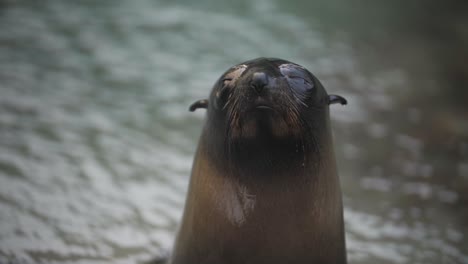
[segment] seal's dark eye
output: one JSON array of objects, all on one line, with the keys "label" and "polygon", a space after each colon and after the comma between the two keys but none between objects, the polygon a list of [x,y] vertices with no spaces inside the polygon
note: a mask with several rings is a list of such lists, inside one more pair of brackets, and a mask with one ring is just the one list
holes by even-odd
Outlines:
[{"label": "seal's dark eye", "polygon": [[287,81],[289,85],[294,92],[304,95],[308,92],[310,92],[314,87],[313,81],[309,75],[306,70],[297,65],[289,64],[284,64],[279,66],[280,71],[283,75]]},{"label": "seal's dark eye", "polygon": [[304,93],[308,92],[312,90],[314,86],[308,80],[301,77],[295,76],[286,76],[286,78],[291,88],[295,90],[300,93]]}]

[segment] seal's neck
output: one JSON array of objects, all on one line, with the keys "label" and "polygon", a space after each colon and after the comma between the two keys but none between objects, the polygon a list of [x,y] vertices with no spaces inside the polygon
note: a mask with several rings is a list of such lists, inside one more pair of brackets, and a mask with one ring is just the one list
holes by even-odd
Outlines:
[{"label": "seal's neck", "polygon": [[305,170],[317,171],[321,170],[320,165],[330,161],[326,160],[330,157],[334,160],[332,146],[331,132],[328,123],[325,121],[316,125],[319,129],[309,126],[304,128],[301,134],[288,135],[279,137],[267,131],[263,133],[261,132],[254,136],[242,138],[229,138],[223,129],[214,130],[212,125],[209,131],[206,127],[201,138],[202,145],[207,146],[206,155],[221,171],[232,172],[228,174],[235,177],[250,177],[251,174],[260,181],[264,177],[270,181],[273,175],[279,176],[284,175],[290,178],[300,174]]},{"label": "seal's neck", "polygon": [[[305,166],[298,165],[289,173],[284,168],[277,171],[254,169],[250,172],[244,168],[228,170],[221,162],[227,162],[224,156],[212,156],[207,149],[210,145],[204,138],[200,143],[195,160],[185,211],[175,250],[174,263],[267,263],[271,264],[282,263],[305,263],[342,264],[346,263],[341,193],[331,146],[321,151],[322,158],[318,167],[316,158],[308,161]],[[274,164],[276,169],[280,165]]]}]

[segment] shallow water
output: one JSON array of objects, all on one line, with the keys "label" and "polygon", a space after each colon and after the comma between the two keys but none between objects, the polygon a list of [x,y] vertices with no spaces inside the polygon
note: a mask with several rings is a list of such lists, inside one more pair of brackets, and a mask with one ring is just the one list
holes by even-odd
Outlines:
[{"label": "shallow water", "polygon": [[203,111],[188,113],[187,108],[194,100],[206,97],[213,83],[224,70],[237,63],[260,56],[284,58],[303,65],[312,71],[330,92],[346,96],[350,105],[331,107],[336,151],[344,196],[349,263],[468,263],[468,112],[467,19],[463,16],[466,4],[452,2],[416,1],[411,5],[401,1],[357,5],[341,1],[236,1],[230,4],[210,1],[51,1],[33,2],[0,0],[0,263],[138,263],[149,260],[170,250],[183,207],[191,164],[203,120]]}]

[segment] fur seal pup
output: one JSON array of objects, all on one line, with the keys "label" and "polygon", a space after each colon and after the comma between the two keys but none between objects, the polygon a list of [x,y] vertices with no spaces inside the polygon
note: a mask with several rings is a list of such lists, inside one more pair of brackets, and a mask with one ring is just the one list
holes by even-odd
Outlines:
[{"label": "fur seal pup", "polygon": [[171,259],[171,264],[186,264],[211,263],[215,264],[234,263],[251,264],[300,263],[337,264],[346,263],[346,255],[341,192],[333,149],[329,117],[329,105],[336,103],[346,104],[346,99],[336,95],[328,95],[318,79],[302,66],[285,60],[270,58],[258,58],[232,67],[219,78],[207,100],[199,100],[189,107],[191,111],[201,108],[207,108],[207,117],[195,156],[184,214]]}]

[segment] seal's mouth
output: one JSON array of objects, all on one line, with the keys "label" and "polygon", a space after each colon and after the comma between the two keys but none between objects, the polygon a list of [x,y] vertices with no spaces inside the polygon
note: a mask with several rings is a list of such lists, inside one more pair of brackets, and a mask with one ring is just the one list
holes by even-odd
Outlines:
[{"label": "seal's mouth", "polygon": [[281,105],[282,101],[268,98],[256,98],[243,106],[232,109],[229,113],[229,122],[228,126],[229,136],[231,140],[244,139],[256,139],[267,138],[271,140],[290,138],[301,138],[302,129],[300,121],[300,117],[293,107],[286,108]]},{"label": "seal's mouth", "polygon": [[253,108],[259,110],[268,110],[272,111],[275,110],[271,107],[267,105],[257,105]]},{"label": "seal's mouth", "polygon": [[273,106],[265,99],[261,97],[260,97],[255,100],[255,101],[252,105],[251,110],[269,111],[273,111],[275,110]]}]

